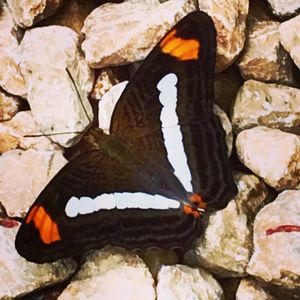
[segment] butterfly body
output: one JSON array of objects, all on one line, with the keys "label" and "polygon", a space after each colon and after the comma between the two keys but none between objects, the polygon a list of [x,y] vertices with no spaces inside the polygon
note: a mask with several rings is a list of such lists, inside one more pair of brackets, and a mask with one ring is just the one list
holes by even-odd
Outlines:
[{"label": "butterfly body", "polygon": [[201,231],[202,216],[208,211],[224,208],[236,192],[225,142],[225,134],[219,120],[213,113],[213,87],[215,52],[215,30],[211,19],[203,12],[193,12],[182,20],[158,43],[138,70],[130,83],[123,92],[113,112],[109,131],[110,135],[100,135],[97,149],[81,154],[66,165],[43,190],[29,211],[16,237],[16,250],[28,260],[40,263],[79,254],[91,249],[101,248],[106,245],[121,246],[128,249],[161,248],[188,248]]}]

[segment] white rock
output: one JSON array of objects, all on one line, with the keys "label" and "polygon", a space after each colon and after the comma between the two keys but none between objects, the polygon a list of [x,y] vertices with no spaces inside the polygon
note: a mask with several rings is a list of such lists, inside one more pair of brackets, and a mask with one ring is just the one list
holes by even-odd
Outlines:
[{"label": "white rock", "polygon": [[246,278],[241,280],[236,293],[236,300],[276,300],[271,294],[258,285],[258,284],[255,280],[248,278]]},{"label": "white rock", "polygon": [[219,276],[228,277],[240,277],[246,275],[246,270],[250,257],[252,249],[252,223],[255,215],[259,208],[268,201],[269,196],[269,192],[263,182],[253,175],[249,175],[237,174],[235,178],[238,189],[238,193],[234,200],[231,201],[225,209],[212,213],[209,217],[207,226],[199,239],[195,242],[194,254],[196,259],[201,266]]},{"label": "white rock", "polygon": [[[296,65],[300,68],[300,38],[299,34],[300,28],[300,15],[280,24],[279,30],[280,36],[280,42],[283,46],[288,53],[289,51],[289,53]],[[300,6],[300,1],[298,1],[299,3],[299,8]]]},{"label": "white rock", "polygon": [[237,153],[240,161],[268,184],[278,190],[290,188],[296,188],[300,182],[300,137],[293,134],[283,132],[277,129],[272,129],[260,126],[251,129],[242,131],[237,137],[236,141]]},{"label": "white rock", "polygon": [[221,287],[217,281],[207,272],[201,269],[197,268],[192,268],[187,266],[181,265],[175,265],[171,266],[163,266],[158,274],[157,293],[157,300],[188,300],[192,299],[211,300],[223,299],[223,291]]},{"label": "white rock", "polygon": [[263,208],[256,216],[254,226],[254,252],[248,265],[247,272],[263,281],[277,285],[291,290],[295,290],[297,296],[300,294],[300,254],[299,250],[300,244],[300,226],[299,222],[300,212],[300,191],[292,190],[288,190],[281,193],[274,201]]},{"label": "white rock", "polygon": [[35,120],[42,132],[48,135],[53,141],[57,142],[63,146],[68,147],[77,142],[80,138],[84,130],[90,125],[93,118],[93,113],[87,97],[93,86],[93,74],[85,62],[83,57],[78,50],[78,35],[72,30],[66,27],[58,26],[49,26],[27,30],[21,44],[22,56],[21,70],[26,79],[28,100]]},{"label": "white rock", "polygon": [[237,57],[243,48],[244,46],[245,39],[246,19],[248,14],[249,0],[233,0],[229,1],[223,0],[198,0],[200,10],[207,12],[213,19],[217,32],[217,46],[216,67],[217,73],[227,68]]},{"label": "white rock", "polygon": [[19,98],[12,96],[7,95],[4,93],[0,92],[0,122],[7,121],[11,119],[18,111],[21,104]]},{"label": "white rock", "polygon": [[63,150],[59,145],[54,143],[41,132],[36,124],[33,119],[32,115],[30,111],[21,111],[14,116],[11,120],[4,122],[0,122],[0,153],[4,153],[4,152],[18,148],[25,150],[29,149],[46,150]]},{"label": "white rock", "polygon": [[90,299],[113,300],[111,299],[134,300],[155,300],[154,281],[149,271],[144,263],[137,255],[131,254],[121,249],[114,249],[110,248],[107,250],[102,250],[93,252],[87,257],[86,261],[81,267],[78,273],[73,277],[71,282],[59,297],[58,300],[66,300],[70,299],[75,300]]},{"label": "white rock", "polygon": [[253,80],[249,80],[241,87],[236,97],[232,112],[232,124],[235,132],[238,133],[243,130],[251,128],[260,125],[279,129],[293,133],[300,134],[300,130],[299,126],[300,122],[300,90],[298,89],[282,85],[272,84],[268,84]]},{"label": "white rock", "polygon": [[26,151],[18,150],[13,150],[5,152],[0,158],[0,200],[6,211],[9,216],[24,216],[31,205],[42,190],[53,177],[67,162],[67,161],[59,151],[31,150],[32,149]]},{"label": "white rock", "polygon": [[169,1],[161,3],[157,0],[150,1],[129,1],[118,4],[108,3],[100,6],[93,11],[85,20],[82,31],[85,35],[85,39],[82,46],[87,61],[92,68],[101,68],[110,65],[115,65],[124,64],[144,59],[165,33],[183,17],[190,12],[196,9],[194,2],[191,0],[186,1],[182,0],[173,1]]},{"label": "white rock", "polygon": [[299,10],[300,8],[300,0],[267,0],[271,7],[274,14],[280,17],[285,17],[289,15],[293,14]]},{"label": "white rock", "polygon": [[62,3],[62,0],[45,0],[25,1],[11,0],[7,0],[10,10],[11,10],[15,20],[19,26],[24,27],[29,27],[41,20],[55,13]]},{"label": "white rock", "polygon": [[[107,134],[109,134],[109,130],[113,111],[123,91],[128,83],[128,81],[124,81],[117,84],[112,87],[108,92],[104,94],[99,102],[98,107],[98,117],[99,127]],[[214,114],[219,117],[223,128],[226,134],[227,151],[229,155],[231,154],[233,141],[232,128],[230,121],[225,112],[218,106],[214,104]]]},{"label": "white rock", "polygon": [[242,55],[238,62],[241,73],[245,80],[254,79],[267,82],[287,83],[289,84],[293,83],[292,62],[289,56],[280,44],[279,35],[279,22],[269,21],[262,21],[258,22],[255,22],[250,28],[247,36],[244,50]]},{"label": "white rock", "polygon": [[12,94],[22,96],[24,97],[26,94],[26,88],[25,81],[22,75],[19,67],[19,63],[20,57],[18,41],[16,36],[18,30],[15,24],[12,16],[9,10],[4,1],[0,3],[0,65],[0,85],[3,89]]},{"label": "white rock", "polygon": [[11,228],[7,228],[0,226],[0,276],[1,280],[0,293],[0,299],[10,299],[25,294],[42,287],[60,282],[69,277],[76,269],[76,262],[72,259],[59,260],[53,263],[37,264],[29,262],[20,256],[16,251],[14,245],[15,236],[19,226]]}]

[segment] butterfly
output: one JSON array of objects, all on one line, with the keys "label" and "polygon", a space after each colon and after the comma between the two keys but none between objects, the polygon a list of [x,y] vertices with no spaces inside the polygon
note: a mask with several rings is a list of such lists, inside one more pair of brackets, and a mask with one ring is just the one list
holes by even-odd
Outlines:
[{"label": "butterfly", "polygon": [[49,262],[62,258],[81,254],[88,250],[100,248],[107,245],[120,246],[129,249],[161,248],[166,249],[173,248],[188,249],[201,232],[203,216],[208,212],[224,208],[236,193],[236,187],[233,180],[232,171],[225,142],[225,134],[218,118],[213,114],[215,56],[216,46],[216,32],[211,18],[203,12],[194,11],[178,22],[158,43],[141,65],[123,92],[112,114],[108,135],[101,135],[101,147],[79,155],[68,163],[50,182],[40,194],[29,210],[16,236],[15,245],[19,254],[30,261],[38,263]]}]

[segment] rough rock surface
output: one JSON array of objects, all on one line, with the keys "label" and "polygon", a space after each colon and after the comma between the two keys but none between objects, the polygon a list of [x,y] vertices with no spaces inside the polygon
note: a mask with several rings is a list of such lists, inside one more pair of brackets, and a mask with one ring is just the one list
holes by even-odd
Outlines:
[{"label": "rough rock surface", "polygon": [[0,153],[19,148],[25,150],[29,149],[46,150],[59,150],[63,148],[54,143],[41,132],[36,124],[33,119],[31,111],[21,111],[14,116],[11,120],[4,122],[0,122]]},{"label": "rough rock surface", "polygon": [[292,88],[287,86],[274,84],[268,84],[253,80],[250,80],[245,82],[239,91],[236,97],[232,112],[232,125],[235,133],[260,125],[279,129],[296,134],[300,134],[300,89]]},{"label": "rough rock surface", "polygon": [[66,0],[60,2],[64,2],[61,8],[52,16],[42,21],[39,26],[59,25],[69,27],[71,28],[79,34],[83,26],[84,20],[88,15],[97,5],[95,0]]},{"label": "rough rock surface", "polygon": [[60,151],[55,151],[35,150],[31,149],[26,151],[18,150],[13,150],[5,152],[0,158],[0,200],[6,211],[9,216],[24,216],[31,205],[42,190],[54,175],[65,165],[67,161],[62,155]]},{"label": "rough rock surface", "polygon": [[0,122],[7,121],[9,120],[17,113],[21,103],[19,99],[19,98],[12,96],[7,95],[4,93],[0,92]]},{"label": "rough rock surface", "polygon": [[295,13],[300,10],[300,0],[267,0],[270,5],[272,9],[273,13],[279,17],[286,17],[290,15]]},{"label": "rough rock surface", "polygon": [[173,1],[169,1],[161,3],[157,0],[149,1],[129,1],[118,4],[108,3],[100,6],[93,11],[85,20],[82,31],[85,35],[85,39],[82,44],[82,48],[85,54],[86,59],[90,66],[94,68],[101,68],[106,66],[124,64],[144,59],[164,34],[184,16],[196,8],[192,0],[187,1],[181,0]]},{"label": "rough rock surface", "polygon": [[115,77],[111,69],[102,69],[100,73],[97,78],[90,96],[94,99],[100,100],[104,94],[108,92],[113,86],[119,83],[118,79]]},{"label": "rough rock surface", "polygon": [[238,288],[236,294],[236,300],[276,300],[271,294],[266,291],[261,287],[260,287],[256,281],[250,278],[246,278],[241,280]]},{"label": "rough rock surface", "polygon": [[22,27],[29,27],[41,20],[51,15],[56,12],[56,11],[60,6],[63,0],[43,0],[27,1],[11,0],[7,0],[10,9],[17,24]]},{"label": "rough rock surface", "polygon": [[278,190],[281,190],[291,188],[296,188],[300,182],[300,137],[293,134],[283,132],[280,130],[259,126],[254,128],[242,131],[237,137],[236,141],[237,153],[239,158],[242,163],[260,177],[268,184]]},{"label": "rough rock surface", "polygon": [[200,10],[207,12],[213,19],[217,32],[217,46],[216,69],[219,72],[227,68],[237,57],[243,48],[245,40],[245,36],[246,20],[248,12],[249,0],[233,0],[229,1],[223,0],[198,0]]},{"label": "rough rock surface", "polygon": [[[118,101],[123,91],[128,83],[128,81],[124,81],[117,84],[112,87],[108,92],[104,94],[99,102],[98,107],[98,117],[99,127],[107,134],[109,134],[109,130],[110,126],[111,118],[114,108]],[[214,114],[219,117],[226,135],[226,140],[228,152],[229,156],[230,155],[232,148],[233,141],[232,128],[231,124],[225,112],[219,107],[216,104],[214,107]]]},{"label": "rough rock surface", "polygon": [[80,138],[84,130],[90,125],[93,118],[93,113],[87,97],[93,86],[93,74],[87,65],[83,57],[78,50],[78,36],[74,31],[66,27],[60,26],[49,26],[31,29],[26,32],[21,44],[22,56],[21,70],[28,83],[27,90],[28,100],[35,120],[42,132],[48,135],[53,141],[57,142],[63,146],[68,147],[77,142]]},{"label": "rough rock surface", "polygon": [[[299,34],[300,30],[300,15],[280,24],[279,30],[280,36],[280,41],[283,46],[288,53],[289,51],[289,53],[296,65],[300,68],[300,38]],[[298,1],[299,3],[299,8],[300,6],[300,1]]]},{"label": "rough rock surface", "polygon": [[8,7],[3,0],[0,4],[0,67],[0,85],[3,89],[12,94],[22,96],[24,97],[26,94],[26,88],[25,81],[21,73],[19,66],[19,47],[17,37],[17,33],[18,31]]},{"label": "rough rock surface", "polygon": [[62,281],[75,272],[76,266],[76,262],[72,259],[60,260],[53,263],[37,264],[29,262],[20,256],[16,251],[14,245],[15,236],[19,226],[11,228],[6,228],[0,225],[0,276],[1,280],[0,299],[10,299],[30,292],[41,287],[54,284]]},{"label": "rough rock surface", "polygon": [[223,299],[223,291],[221,287],[217,281],[208,272],[198,268],[192,268],[187,266],[181,265],[174,265],[172,266],[163,266],[158,274],[157,295],[157,300],[161,300],[172,299],[172,300],[195,299],[207,300],[214,299],[214,300]]},{"label": "rough rock surface", "polygon": [[295,291],[295,294],[300,295],[300,254],[299,250],[300,240],[300,226],[299,222],[300,212],[300,204],[299,200],[300,194],[299,190],[288,190],[281,193],[274,201],[263,208],[256,216],[254,226],[254,252],[249,263],[247,270],[248,273],[266,282],[281,286]]},{"label": "rough rock surface", "polygon": [[121,249],[114,249],[110,248],[107,250],[102,250],[93,252],[86,258],[86,262],[82,265],[78,273],[73,277],[71,282],[59,297],[58,300],[65,300],[72,299],[76,300],[89,299],[93,299],[110,300],[114,299],[131,300],[155,300],[154,281],[149,271],[142,260],[137,255],[131,254]]},{"label": "rough rock surface", "polygon": [[237,174],[235,178],[238,189],[238,194],[228,205],[225,209],[212,213],[209,217],[207,226],[200,238],[196,242],[194,251],[199,264],[206,269],[220,276],[229,277],[240,277],[245,275],[247,266],[250,258],[252,247],[252,229],[251,225],[255,215],[262,205],[268,201],[269,196],[269,192],[264,183],[253,175],[249,175]]},{"label": "rough rock surface", "polygon": [[246,80],[250,79],[254,79],[267,82],[286,83],[290,84],[293,83],[292,62],[289,56],[280,44],[279,37],[279,22],[269,21],[263,21],[259,22],[255,22],[250,28],[247,36],[243,53],[238,63],[242,75]]}]

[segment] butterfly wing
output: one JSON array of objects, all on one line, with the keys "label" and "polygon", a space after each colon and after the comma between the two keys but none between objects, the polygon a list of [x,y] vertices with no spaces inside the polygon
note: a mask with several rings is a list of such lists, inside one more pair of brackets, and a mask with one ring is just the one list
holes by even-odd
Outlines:
[{"label": "butterfly wing", "polygon": [[[153,156],[163,165],[173,171],[187,191],[200,194],[205,200],[211,209],[224,208],[236,192],[229,160],[227,156],[227,148],[225,142],[225,133],[218,118],[214,115],[213,110],[214,93],[213,89],[215,62],[216,34],[212,19],[203,12],[195,11],[184,18],[160,41],[137,71],[130,84],[126,87],[117,104],[113,113],[110,129],[110,133],[116,135],[125,143],[132,145],[136,148]],[[166,94],[168,99],[163,99]]]},{"label": "butterfly wing", "polygon": [[154,161],[138,159],[134,153],[112,138],[108,137],[110,141],[106,148],[85,153],[73,160],[60,171],[41,193],[29,211],[17,234],[15,244],[20,255],[33,262],[41,263],[55,260],[61,258],[81,254],[87,250],[102,247],[109,244],[129,248],[137,248],[158,247],[162,248],[187,247],[199,233],[199,223],[197,219],[184,213],[183,202],[187,198],[187,194],[178,184],[176,177],[171,174]]}]

